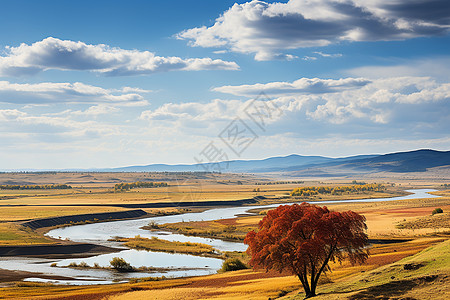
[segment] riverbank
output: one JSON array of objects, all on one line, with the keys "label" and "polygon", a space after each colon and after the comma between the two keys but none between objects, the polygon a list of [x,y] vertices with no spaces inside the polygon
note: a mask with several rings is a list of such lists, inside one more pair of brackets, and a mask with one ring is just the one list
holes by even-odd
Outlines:
[{"label": "riverbank", "polygon": [[176,253],[186,254],[198,256],[210,257],[219,258],[223,258],[223,254],[218,251],[213,247],[209,245],[199,243],[185,242],[180,242],[163,240],[156,237],[148,238],[143,238],[138,236],[133,238],[118,238],[113,240],[115,241],[122,242],[124,246],[133,249],[151,251],[157,252]]},{"label": "riverbank", "polygon": [[19,256],[53,259],[54,258],[82,258],[102,254],[113,253],[121,250],[119,249],[99,245],[83,243],[66,243],[68,244],[46,245],[34,245],[12,246],[0,246],[0,256],[6,257]]}]

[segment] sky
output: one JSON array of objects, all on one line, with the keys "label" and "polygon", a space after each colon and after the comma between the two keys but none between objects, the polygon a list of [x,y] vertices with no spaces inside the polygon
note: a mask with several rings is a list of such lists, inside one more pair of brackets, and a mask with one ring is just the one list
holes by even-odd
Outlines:
[{"label": "sky", "polygon": [[256,159],[293,154],[337,157],[364,154],[373,154],[422,149],[450,150],[450,2],[446,0],[324,0],[246,1],[175,0],[157,1],[132,0],[122,1],[49,1],[1,1],[0,23],[0,170],[105,168],[158,163],[178,164],[240,159]]}]

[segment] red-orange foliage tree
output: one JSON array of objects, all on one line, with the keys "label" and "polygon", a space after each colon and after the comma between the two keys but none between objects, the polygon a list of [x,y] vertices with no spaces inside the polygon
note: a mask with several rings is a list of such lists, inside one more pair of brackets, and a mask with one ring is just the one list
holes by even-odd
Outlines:
[{"label": "red-orange foliage tree", "polygon": [[302,284],[307,298],[315,296],[317,283],[321,274],[329,270],[329,261],[340,261],[348,257],[351,263],[362,263],[367,259],[369,254],[366,248],[368,241],[366,230],[365,217],[352,211],[340,212],[331,212],[327,208],[305,203],[300,204],[284,205],[269,211],[265,217],[259,222],[259,232],[252,231],[247,234],[244,242],[249,245],[247,252],[251,257],[250,264],[255,268],[263,268],[267,270],[287,271],[298,277]]}]

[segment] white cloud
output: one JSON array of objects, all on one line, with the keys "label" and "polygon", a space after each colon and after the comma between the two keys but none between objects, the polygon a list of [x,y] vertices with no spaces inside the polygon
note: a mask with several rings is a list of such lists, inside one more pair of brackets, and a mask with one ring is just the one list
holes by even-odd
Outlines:
[{"label": "white cloud", "polygon": [[0,110],[0,125],[15,129],[13,131],[26,132],[30,134],[37,134],[46,136],[51,135],[56,139],[61,136],[74,137],[80,137],[86,135],[91,135],[94,133],[97,135],[109,135],[117,132],[114,126],[90,120],[88,121],[78,121],[71,118],[75,115],[68,112],[65,112],[60,115],[35,115],[16,110]]},{"label": "white cloud", "polygon": [[312,61],[317,60],[317,57],[309,56],[305,56],[301,59],[307,61]]},{"label": "white cloud", "polygon": [[283,52],[287,50],[308,47],[319,47],[343,41],[364,41],[401,40],[424,36],[431,36],[447,34],[450,28],[450,18],[447,12],[450,8],[448,0],[417,0],[413,1],[399,0],[313,0],[309,1],[301,0],[291,0],[286,3],[275,2],[269,3],[262,1],[255,0],[240,4],[235,4],[216,19],[215,23],[209,27],[204,26],[185,30],[176,36],[180,39],[188,40],[191,46],[208,47],[220,47],[243,53],[255,53],[255,60],[268,60],[293,57]]},{"label": "white cloud", "polygon": [[450,74],[448,71],[450,67],[450,57],[439,57],[437,58],[418,59],[410,60],[405,60],[402,62],[394,65],[378,66],[365,66],[343,71],[344,74],[348,76],[359,76],[369,78],[380,78],[395,77],[414,76],[418,77],[427,76],[433,77],[445,81],[450,81]]},{"label": "white cloud", "polygon": [[[19,109],[0,109],[0,137],[3,141],[4,147],[0,149],[0,156],[8,163],[2,168],[98,167],[110,166],[113,160],[115,166],[164,162],[171,163],[179,162],[194,163],[194,157],[211,141],[217,142],[217,146],[227,149],[218,136],[232,120],[239,116],[258,135],[258,139],[245,152],[241,158],[253,158],[295,153],[306,154],[339,155],[407,150],[426,147],[444,149],[449,147],[448,129],[450,125],[450,83],[440,82],[428,77],[413,77],[409,76],[367,80],[363,78],[327,79],[303,78],[299,81],[266,83],[260,86],[266,89],[275,87],[282,88],[272,100],[253,102],[251,92],[245,100],[225,100],[217,99],[204,103],[191,102],[183,103],[168,103],[141,113],[134,108],[118,107],[116,102],[101,102],[76,110],[66,105],[43,107],[35,110],[23,107]],[[282,115],[277,114],[266,123],[265,131],[259,129],[245,113],[247,107],[253,103],[264,103],[280,108]],[[319,81],[323,86],[323,92],[309,93],[304,90],[292,91],[302,86],[305,90]],[[55,107],[64,107],[60,112],[55,112]],[[227,151],[230,159],[238,158]],[[82,163],[79,159],[80,153],[84,153]],[[326,88],[335,90],[325,92]],[[360,85],[354,83],[365,82]]]},{"label": "white cloud", "polygon": [[125,105],[147,105],[148,103],[141,94],[149,92],[145,90],[128,87],[120,89],[105,89],[100,87],[84,84],[79,82],[71,83],[59,83],[47,82],[32,84],[26,84],[12,83],[8,81],[0,81],[0,102],[6,103],[25,104],[60,103],[96,103],[100,102],[121,103]]},{"label": "white cloud", "polygon": [[199,121],[204,122],[213,121],[230,120],[237,116],[238,111],[242,110],[243,102],[236,100],[225,100],[215,99],[208,103],[188,102],[190,103],[167,103],[154,110],[142,111],[140,118],[145,120],[160,121],[173,121],[177,120],[188,121]]},{"label": "white cloud", "polygon": [[22,117],[26,115],[27,114],[16,109],[6,109],[4,110],[0,110],[0,121],[5,121],[14,120],[20,117]]},{"label": "white cloud", "polygon": [[213,51],[214,54],[224,54],[228,52],[227,50],[216,50],[218,51]]},{"label": "white cloud", "polygon": [[[450,127],[450,83],[440,83],[428,77],[395,77],[384,79],[369,80],[362,78],[348,78],[337,80],[312,79],[302,78],[292,83],[278,82],[241,86],[226,86],[214,90],[251,97],[262,91],[274,99],[268,101],[285,113],[269,121],[275,132],[289,132],[307,134],[331,134],[340,132],[365,136],[375,129],[379,134],[394,135],[410,130],[412,134],[442,134],[444,129]],[[203,124],[204,128],[221,121],[229,121],[238,116],[244,119],[249,119],[245,114],[245,108],[254,100],[215,100],[208,103],[201,103],[166,104],[152,111],[143,111],[141,118],[156,122],[164,120],[169,127],[175,124],[186,126]]]},{"label": "white cloud", "polygon": [[263,92],[271,96],[301,94],[314,94],[331,93],[349,89],[356,89],[366,85],[371,82],[369,80],[361,78],[346,78],[336,80],[332,79],[306,78],[302,78],[292,82],[272,82],[265,84],[242,85],[236,86],[225,86],[213,88],[214,91],[242,96],[255,96]]},{"label": "white cloud", "polygon": [[148,51],[128,50],[113,48],[103,44],[94,45],[49,37],[41,41],[28,45],[24,43],[17,47],[7,47],[5,56],[0,56],[0,76],[13,76],[28,75],[51,69],[64,70],[77,70],[92,71],[111,76],[141,75],[178,70],[194,71],[203,70],[236,70],[240,67],[234,62],[224,61],[219,59],[203,58],[193,58],[167,57],[157,56],[153,53]]},{"label": "white cloud", "polygon": [[342,54],[338,53],[334,54],[325,53],[318,51],[316,51],[312,53],[319,55],[323,57],[329,58],[333,58],[342,57]]},{"label": "white cloud", "polygon": [[106,105],[102,104],[103,105],[99,105],[91,106],[87,109],[83,111],[67,111],[67,113],[74,115],[80,115],[85,116],[96,117],[100,115],[107,115],[119,112],[121,110],[120,109],[114,106],[110,105]]}]

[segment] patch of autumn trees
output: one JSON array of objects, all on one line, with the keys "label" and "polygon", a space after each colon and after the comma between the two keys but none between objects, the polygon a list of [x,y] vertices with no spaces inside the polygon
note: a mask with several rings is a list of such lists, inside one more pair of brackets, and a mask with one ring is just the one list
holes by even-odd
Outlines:
[{"label": "patch of autumn trees", "polygon": [[365,217],[352,211],[340,212],[329,211],[326,206],[322,207],[306,203],[299,204],[283,205],[269,211],[259,224],[259,232],[251,231],[247,234],[244,242],[249,245],[247,252],[251,257],[250,265],[257,269],[275,270],[280,272],[285,271],[297,276],[302,284],[307,298],[315,296],[320,275],[330,270],[329,263],[349,259],[352,264],[362,263],[367,259],[369,254],[367,249],[368,237],[366,231]]},{"label": "patch of autumn trees", "polygon": [[331,186],[318,186],[302,187],[296,188],[291,192],[291,196],[309,196],[321,194],[325,194],[338,195],[346,193],[362,192],[371,191],[384,191],[386,188],[381,184],[364,184],[362,185],[358,184],[353,185],[329,187]]},{"label": "patch of autumn trees", "polygon": [[47,189],[72,189],[72,186],[64,184],[49,184],[47,185],[0,185],[0,189],[3,190],[28,190]]},{"label": "patch of autumn trees", "polygon": [[163,182],[142,182],[138,181],[138,182],[127,183],[123,183],[115,184],[114,188],[116,192],[117,191],[124,191],[129,190],[135,188],[150,188],[163,187],[167,187],[168,185],[167,183]]}]

